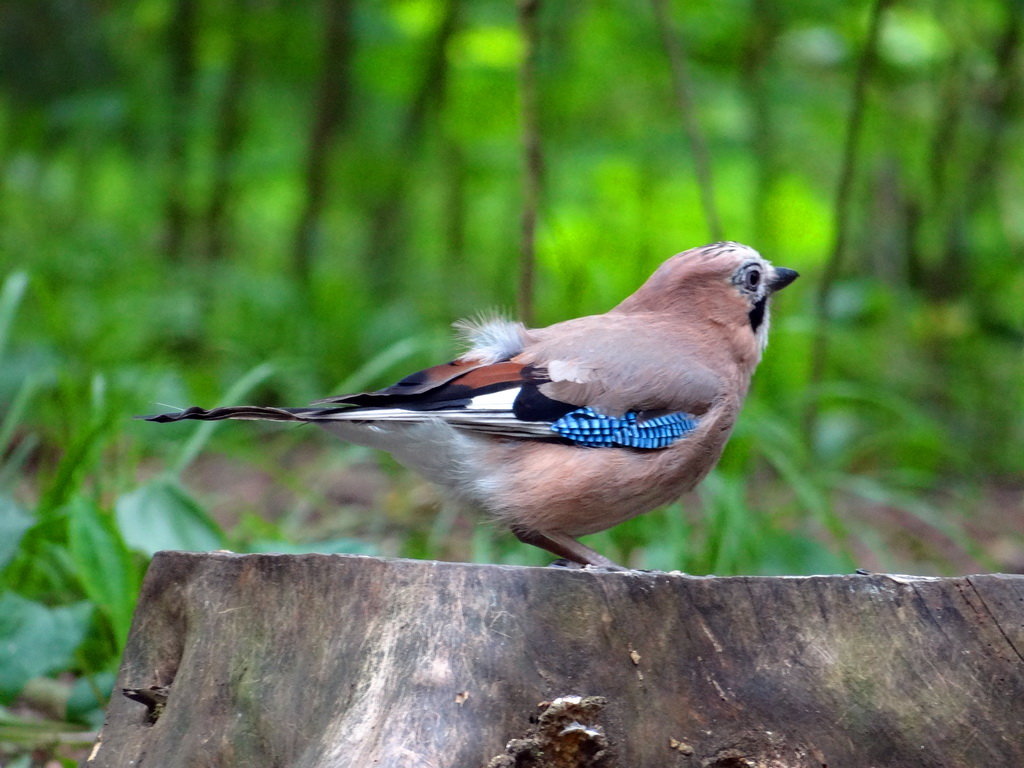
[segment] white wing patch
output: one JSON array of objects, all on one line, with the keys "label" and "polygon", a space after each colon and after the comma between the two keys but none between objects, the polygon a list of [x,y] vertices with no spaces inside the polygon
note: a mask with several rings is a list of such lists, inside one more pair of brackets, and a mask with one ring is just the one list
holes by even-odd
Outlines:
[{"label": "white wing patch", "polygon": [[465,407],[466,410],[488,410],[511,411],[513,406],[514,401],[520,390],[519,386],[495,392],[474,396]]},{"label": "white wing patch", "polygon": [[549,376],[552,381],[560,381],[576,383],[585,383],[589,381],[593,378],[593,369],[580,363],[575,361],[559,360],[552,360],[545,365]]},{"label": "white wing patch", "polygon": [[480,361],[485,364],[492,364],[509,359],[520,353],[527,342],[527,330],[522,323],[507,320],[497,317],[480,316],[475,318],[457,321],[453,325],[461,341],[467,345],[468,350],[462,357]]}]

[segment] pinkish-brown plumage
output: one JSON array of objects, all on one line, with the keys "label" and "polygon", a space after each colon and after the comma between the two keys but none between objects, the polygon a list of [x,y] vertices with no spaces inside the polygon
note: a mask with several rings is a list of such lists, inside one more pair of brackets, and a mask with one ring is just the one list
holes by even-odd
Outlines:
[{"label": "pinkish-brown plumage", "polygon": [[316,422],[345,440],[382,449],[508,526],[519,538],[579,563],[610,566],[612,562],[576,541],[576,537],[602,530],[675,499],[701,482],[720,457],[767,341],[769,297],[797,277],[794,271],[774,267],[753,250],[737,243],[719,243],[678,254],[669,259],[633,294],[606,313],[573,319],[535,330],[499,319],[459,325],[469,349],[457,360],[419,372],[384,390],[323,400],[321,407],[298,409],[243,407],[204,410],[196,408],[152,418],[158,421],[235,418]]}]

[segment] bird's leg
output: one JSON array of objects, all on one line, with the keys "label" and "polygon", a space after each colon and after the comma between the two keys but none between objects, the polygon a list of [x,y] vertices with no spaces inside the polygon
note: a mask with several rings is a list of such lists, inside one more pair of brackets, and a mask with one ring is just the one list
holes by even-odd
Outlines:
[{"label": "bird's leg", "polygon": [[610,570],[629,570],[617,564],[566,534],[554,532],[543,532],[525,528],[513,527],[512,531],[520,541],[548,551],[560,557],[585,566],[589,565]]}]

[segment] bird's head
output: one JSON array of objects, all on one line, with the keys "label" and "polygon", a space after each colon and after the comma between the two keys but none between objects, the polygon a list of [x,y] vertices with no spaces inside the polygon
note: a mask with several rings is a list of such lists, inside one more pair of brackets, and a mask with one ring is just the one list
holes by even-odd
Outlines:
[{"label": "bird's head", "polygon": [[665,261],[637,291],[616,307],[616,311],[669,313],[683,316],[696,322],[707,322],[730,333],[737,343],[753,342],[758,357],[766,345],[769,322],[769,303],[772,295],[798,278],[797,271],[773,265],[751,247],[733,242],[720,242],[679,253]]}]

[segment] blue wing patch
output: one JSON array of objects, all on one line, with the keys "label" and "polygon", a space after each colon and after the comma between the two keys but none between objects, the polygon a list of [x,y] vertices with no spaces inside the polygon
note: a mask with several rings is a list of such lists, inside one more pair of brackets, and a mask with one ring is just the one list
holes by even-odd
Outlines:
[{"label": "blue wing patch", "polygon": [[645,449],[657,449],[666,447],[698,427],[698,419],[690,414],[679,412],[641,420],[637,412],[627,412],[621,417],[607,417],[588,407],[583,407],[566,414],[552,423],[551,429],[562,437],[583,446],[596,447],[618,446]]}]

